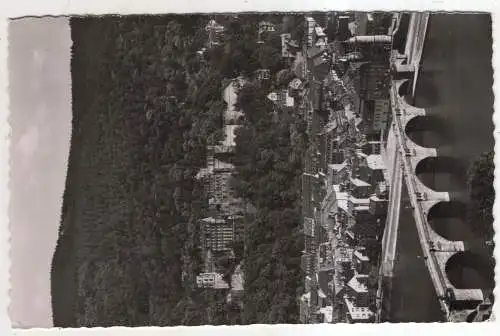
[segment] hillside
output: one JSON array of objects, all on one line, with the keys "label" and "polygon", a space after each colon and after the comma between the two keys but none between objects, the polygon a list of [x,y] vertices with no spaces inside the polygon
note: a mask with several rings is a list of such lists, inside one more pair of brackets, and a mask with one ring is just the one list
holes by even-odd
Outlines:
[{"label": "hillside", "polygon": [[[71,18],[73,46],[72,53],[73,113],[71,145],[66,186],[62,210],[60,235],[54,256],[51,275],[53,316],[55,327],[231,324],[263,321],[272,323],[259,317],[243,318],[236,308],[226,303],[223,295],[208,290],[202,291],[193,286],[193,277],[199,271],[200,259],[196,222],[206,213],[206,195],[193,177],[205,163],[207,144],[213,144],[220,139],[221,110],[225,107],[222,98],[222,83],[236,73],[249,74],[264,63],[275,71],[281,68],[280,58],[275,56],[278,48],[255,51],[255,41],[246,43],[242,36],[254,36],[258,15],[237,22],[226,19],[229,31],[226,46],[209,52],[208,62],[201,61],[196,52],[204,45],[206,16],[146,16],[78,18]],[[290,316],[297,315],[294,299],[295,287],[273,298],[263,281],[256,281],[254,290],[263,291],[270,297],[261,302],[290,305]],[[298,278],[294,276],[286,285],[297,286]],[[293,184],[291,193],[298,194],[297,184]],[[260,256],[259,264],[266,263],[266,256]],[[297,225],[296,219],[289,219],[289,225]],[[243,50],[254,50],[253,54],[244,54]],[[288,267],[297,267],[295,259]]]}]

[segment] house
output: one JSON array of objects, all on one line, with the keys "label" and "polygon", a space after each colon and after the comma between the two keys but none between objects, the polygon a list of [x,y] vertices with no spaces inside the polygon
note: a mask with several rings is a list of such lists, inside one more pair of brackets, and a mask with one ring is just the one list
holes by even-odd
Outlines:
[{"label": "house", "polygon": [[360,151],[358,154],[358,169],[359,177],[370,184],[374,186],[378,183],[386,180],[386,171],[385,164],[383,158],[381,154],[375,154],[367,155]]},{"label": "house", "polygon": [[316,27],[316,23],[314,19],[311,17],[306,17],[305,20],[305,27],[304,31],[305,35],[305,40],[307,44],[308,49],[309,48],[313,47],[314,43],[314,28]]},{"label": "house", "polygon": [[275,32],[276,30],[276,26],[272,22],[266,21],[262,21],[260,22],[259,23],[259,33],[266,32]]},{"label": "house", "polygon": [[341,162],[343,163],[337,164],[328,164],[328,177],[329,181],[328,183],[332,185],[337,185],[339,184],[347,178],[349,172],[348,171],[348,166],[346,161]]},{"label": "house", "polygon": [[[307,252],[307,251],[302,254],[301,259],[301,267],[305,274],[311,276],[313,276],[316,268],[315,265],[316,258],[315,257],[315,252]],[[307,243],[308,239],[306,239]]]},{"label": "house", "polygon": [[319,26],[315,26],[313,32],[313,40],[314,46],[323,48],[327,46],[328,42],[328,39],[326,35],[323,30],[323,28]]},{"label": "house", "polygon": [[315,229],[315,219],[313,218],[308,217],[304,217],[303,222],[303,231],[304,235],[312,237],[314,237]]},{"label": "house", "polygon": [[370,213],[374,216],[378,217],[385,216],[387,215],[388,205],[388,200],[386,199],[381,198],[376,195],[374,195],[370,197],[370,202],[369,207]]},{"label": "house", "polygon": [[340,41],[343,41],[348,39],[351,35],[350,29],[349,28],[349,24],[350,20],[349,16],[339,16],[337,19],[338,24],[337,29],[337,36]]},{"label": "house", "polygon": [[371,270],[370,259],[366,254],[363,249],[357,249],[353,254],[353,260],[354,266],[356,270],[359,274],[369,274],[370,270]]},{"label": "house", "polygon": [[254,72],[255,79],[256,79],[259,81],[269,80],[271,76],[270,71],[269,69],[259,69]]},{"label": "house", "polygon": [[377,154],[381,154],[382,142],[380,141],[368,141],[362,145],[361,149],[366,155]]},{"label": "house", "polygon": [[349,181],[350,187],[349,187],[353,196],[359,199],[364,199],[369,197],[369,196],[372,192],[373,188],[371,184],[364,181],[360,179],[355,177],[351,177]]},{"label": "house", "polygon": [[282,57],[285,58],[292,58],[296,56],[294,55],[298,52],[299,48],[298,44],[294,41],[291,40],[291,34],[289,33],[284,33],[280,35],[281,39]]},{"label": "house", "polygon": [[230,286],[222,279],[222,275],[218,273],[212,272],[214,273],[200,273],[196,278],[197,287],[202,288],[225,289],[226,289]]},{"label": "house", "polygon": [[347,284],[346,292],[345,296],[357,307],[368,307],[371,302],[370,293],[368,287],[368,274],[355,274]]},{"label": "house", "polygon": [[322,315],[322,319],[321,323],[332,323],[333,321],[333,306],[329,305],[331,306],[326,306],[319,309],[319,313]]},{"label": "house", "polygon": [[372,311],[367,307],[359,307],[354,304],[350,299],[346,298],[344,300],[344,310],[343,314],[344,319],[342,320],[348,323],[373,323],[375,319],[375,315],[373,311]]},{"label": "house", "polygon": [[225,28],[224,26],[219,24],[214,20],[210,20],[205,27],[205,30],[208,34],[208,39],[207,44],[208,48],[210,48],[221,44],[223,41],[224,34]]},{"label": "house", "polygon": [[272,92],[268,94],[267,98],[277,105],[278,106],[282,107],[286,107],[290,108],[295,106],[295,101],[294,97],[290,96],[289,91],[286,89],[275,92]]}]

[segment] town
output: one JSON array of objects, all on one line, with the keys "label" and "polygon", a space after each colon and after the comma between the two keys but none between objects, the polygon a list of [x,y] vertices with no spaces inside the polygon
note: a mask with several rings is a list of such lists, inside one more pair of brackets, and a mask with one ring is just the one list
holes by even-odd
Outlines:
[{"label": "town", "polygon": [[[298,13],[248,13],[176,14],[141,16],[71,17],[71,136],[58,233],[50,271],[52,318],[54,327],[166,326],[279,324],[483,322],[494,318],[494,150],[492,41],[492,15],[485,13],[405,12],[328,12]],[[26,109],[22,98],[16,104]]]},{"label": "town", "polygon": [[[379,259],[388,201],[386,140],[389,120],[389,64],[392,40],[388,31],[392,23],[392,14],[370,14],[328,13],[316,18],[304,16],[304,42],[301,46],[286,32],[280,33],[282,57],[289,61],[291,74],[287,88],[269,92],[268,99],[281,108],[292,110],[305,121],[309,137],[302,175],[302,212],[304,247],[301,264],[304,274],[304,292],[300,296],[300,323],[375,322]],[[244,290],[244,275],[239,264],[229,281],[224,281],[215,264],[215,260],[223,255],[234,259],[233,242],[240,241],[244,230],[245,203],[234,196],[230,182],[234,167],[224,160],[234,149],[236,122],[242,115],[234,106],[239,89],[246,79],[241,77],[230,82],[222,93],[227,104],[227,110],[223,111],[224,140],[219,145],[208,148],[207,166],[197,176],[207,184],[213,216],[200,220],[205,263],[204,270],[197,277],[197,286],[229,290],[228,300],[236,300]],[[225,28],[213,19],[205,26],[208,34],[207,48],[199,51],[200,56],[209,48],[220,43]],[[278,29],[274,23],[262,21],[259,25],[259,42],[262,35],[277,33]],[[260,69],[254,74],[258,81],[268,81],[271,72],[267,69]],[[325,32],[327,26],[335,28],[334,38],[329,37]]]}]

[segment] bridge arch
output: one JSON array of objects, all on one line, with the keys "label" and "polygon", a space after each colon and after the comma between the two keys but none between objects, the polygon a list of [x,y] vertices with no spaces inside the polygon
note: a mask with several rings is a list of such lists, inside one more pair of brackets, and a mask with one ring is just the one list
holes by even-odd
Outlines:
[{"label": "bridge arch", "polygon": [[446,156],[439,156],[435,157],[426,157],[418,162],[415,168],[415,174],[420,181],[426,186],[431,189],[438,192],[444,192],[463,191],[465,187],[466,175],[466,170],[463,166],[462,162],[452,157]]},{"label": "bridge arch", "polygon": [[434,116],[422,115],[424,116],[415,116],[408,121],[405,127],[405,135],[416,144],[422,147],[429,148],[435,148],[446,144],[449,139],[449,135],[446,126],[442,120]]},{"label": "bridge arch", "polygon": [[412,84],[413,81],[409,79],[405,79],[407,80],[402,81],[398,88],[398,95],[402,98],[404,99],[407,104],[411,105],[409,102],[409,95],[411,94]]},{"label": "bridge arch", "polygon": [[494,278],[492,262],[477,254],[470,251],[463,251],[452,255],[447,261],[445,267],[445,271],[449,281],[456,289],[489,289],[494,288]]},{"label": "bridge arch", "polygon": [[431,227],[437,234],[446,239],[452,241],[465,241],[469,239],[470,230],[467,225],[466,220],[466,206],[464,203],[456,201],[441,201],[431,207],[427,215],[428,222]]},{"label": "bridge arch", "polygon": [[424,109],[430,108],[436,106],[439,102],[438,89],[435,84],[433,76],[437,75],[433,72],[428,72],[424,73],[420,73],[418,78],[417,87],[419,94],[413,98],[412,92],[413,92],[413,79],[408,79],[402,82],[398,89],[398,94],[404,101],[408,105],[415,108]]}]

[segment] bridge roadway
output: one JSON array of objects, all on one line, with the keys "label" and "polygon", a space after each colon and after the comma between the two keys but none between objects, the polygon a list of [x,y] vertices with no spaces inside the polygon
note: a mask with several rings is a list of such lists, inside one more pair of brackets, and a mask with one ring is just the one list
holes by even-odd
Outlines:
[{"label": "bridge roadway", "polygon": [[[386,226],[382,243],[382,249],[380,275],[380,279],[390,279],[394,276],[393,272],[398,239],[399,215],[401,204],[401,191],[403,183],[405,183],[414,217],[424,260],[437,295],[441,308],[446,320],[450,320],[456,313],[452,313],[453,307],[470,301],[477,302],[483,301],[483,294],[481,289],[457,289],[450,282],[446,273],[446,266],[449,259],[455,254],[465,250],[464,241],[450,241],[438,235],[430,226],[428,220],[429,210],[435,205],[441,202],[450,202],[450,196],[449,192],[437,192],[424,185],[416,175],[417,166],[423,159],[437,157],[437,149],[421,147],[406,136],[406,126],[410,120],[416,117],[426,115],[425,109],[418,108],[411,106],[400,92],[409,91],[403,85],[413,84],[413,92],[418,73],[418,69],[424,43],[425,31],[429,17],[425,14],[419,13],[412,15],[406,41],[405,56],[394,59],[393,69],[408,74],[414,80],[404,79],[393,79],[390,94],[392,116],[392,123],[386,150],[393,158],[386,159],[390,172],[390,196]],[[382,303],[385,298],[387,289],[383,289],[381,284],[377,297],[379,301],[379,316],[381,311]]]}]

